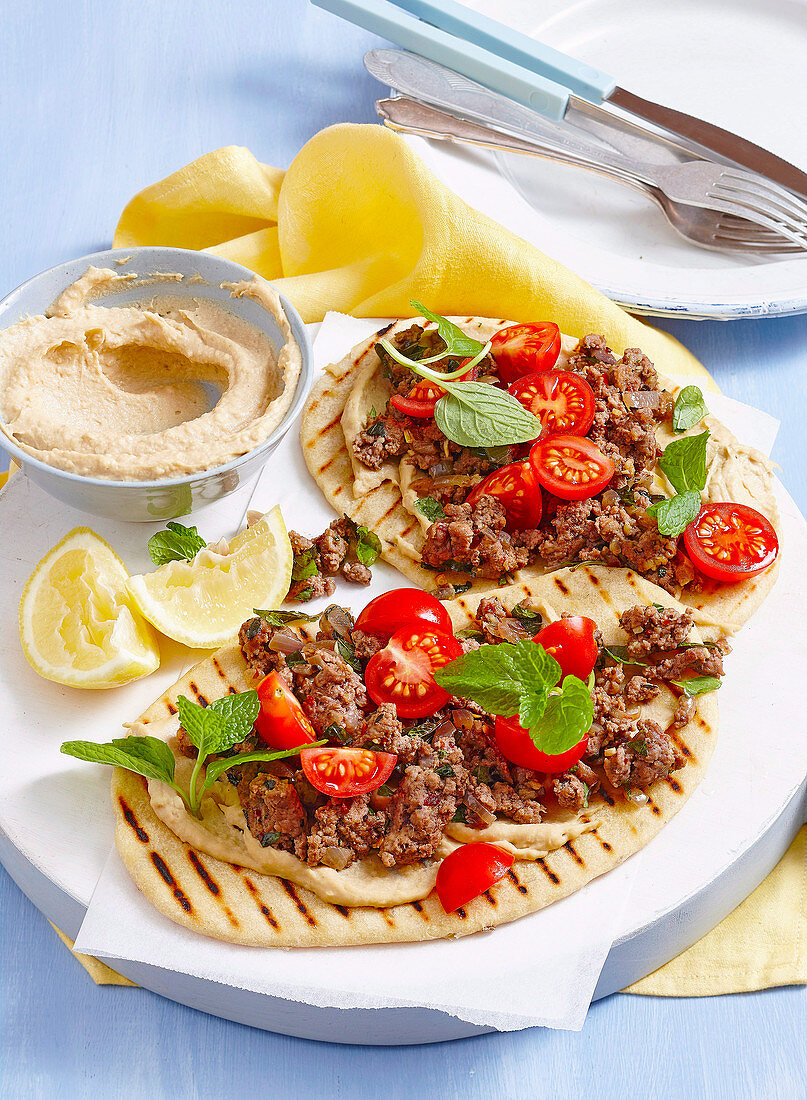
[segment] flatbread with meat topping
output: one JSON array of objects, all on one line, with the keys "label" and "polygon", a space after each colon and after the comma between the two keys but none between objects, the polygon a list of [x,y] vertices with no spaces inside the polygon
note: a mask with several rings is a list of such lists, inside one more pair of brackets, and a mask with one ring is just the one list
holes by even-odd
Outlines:
[{"label": "flatbread with meat topping", "polygon": [[[523,917],[571,893],[643,847],[675,815],[703,777],[716,740],[717,705],[715,692],[688,699],[676,684],[687,675],[721,674],[725,645],[705,647],[688,611],[672,596],[627,570],[580,566],[502,588],[495,598],[469,593],[449,605],[455,632],[466,631],[464,647],[529,637],[538,622],[552,622],[569,613],[586,615],[597,623],[605,646],[624,646],[637,667],[619,663],[603,649],[593,689],[594,713],[586,757],[563,775],[545,775],[509,764],[498,750],[488,714],[454,699],[421,729],[404,728],[389,705],[376,708],[335,642],[335,628],[362,668],[373,648],[345,616],[326,613],[288,664],[290,627],[272,628],[260,617],[243,624],[240,645],[228,646],[201,662],[163,695],[130,727],[129,734],[161,736],[174,751],[180,780],[191,770],[191,751],[178,728],[177,697],[181,694],[204,703],[255,686],[257,676],[273,669],[286,678],[318,733],[333,736],[334,720],[353,745],[372,744],[397,753],[399,762],[388,804],[378,806],[370,794],[353,799],[327,799],[305,788],[300,773],[286,763],[233,765],[202,799],[202,819],[194,818],[168,786],[116,768],[112,786],[118,851],[139,889],[164,915],[192,930],[228,941],[256,946],[329,946],[417,940],[463,935]],[[432,890],[440,861],[459,844],[490,840],[515,854],[513,868],[502,881],[458,911],[446,914]],[[237,752],[250,750],[249,738]]]},{"label": "flatbread with meat topping", "polygon": [[[737,630],[758,607],[776,580],[778,561],[756,577],[727,585],[699,575],[681,549],[682,539],[662,537],[646,508],[675,492],[656,463],[665,446],[682,435],[672,431],[671,414],[680,388],[658,376],[652,364],[635,348],[613,356],[602,337],[589,336],[580,341],[564,335],[556,369],[579,372],[595,392],[596,416],[588,435],[616,462],[616,476],[592,501],[550,501],[536,530],[509,532],[501,503],[483,497],[478,509],[463,502],[492,470],[524,453],[516,448],[470,449],[447,441],[433,421],[403,416],[387,405],[393,394],[407,392],[416,377],[376,348],[382,335],[413,359],[443,344],[423,319],[401,320],[355,346],[340,362],[328,366],[312,391],[302,418],[301,439],[306,464],[333,509],[374,530],[382,540],[384,557],[417,585],[448,597],[471,586],[473,591],[491,590],[510,579],[530,583],[530,578],[575,561],[596,561],[633,568],[695,610],[704,624],[712,620],[727,632]],[[696,435],[708,427],[707,480],[702,499],[751,505],[779,529],[770,461],[760,452],[739,442],[716,418],[708,416],[684,435]],[[452,319],[465,333],[483,343],[511,321],[469,317]],[[434,501],[455,520],[449,532],[444,517],[424,514],[422,499]],[[479,368],[495,381],[496,363],[489,355]]]}]

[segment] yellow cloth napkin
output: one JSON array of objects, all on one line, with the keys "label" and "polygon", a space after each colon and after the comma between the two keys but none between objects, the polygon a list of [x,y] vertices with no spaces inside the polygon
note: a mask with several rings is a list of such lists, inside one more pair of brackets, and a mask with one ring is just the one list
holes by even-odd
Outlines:
[{"label": "yellow cloth napkin", "polygon": [[[778,986],[807,983],[807,828],[802,828],[787,853],[766,880],[724,920],[693,946],[650,975],[628,987],[623,992],[648,995],[690,997],[752,991]],[[72,952],[97,984],[134,985],[130,981],[93,957]],[[72,950],[73,942],[56,927],[61,940]]]},{"label": "yellow cloth napkin", "polygon": [[715,388],[703,366],[672,337],[637,320],[557,262],[468,205],[438,180],[400,136],[379,125],[338,124],[319,133],[302,148],[285,174],[260,164],[247,149],[233,146],[211,152],[136,195],[123,210],[114,239],[115,246],[170,245],[210,251],[254,269],[287,295],[307,322],[320,320],[329,309],[361,316],[411,316],[410,298],[417,298],[439,312],[528,320],[553,319],[572,337],[602,331],[617,351],[640,345],[662,372],[699,379],[703,385]]}]

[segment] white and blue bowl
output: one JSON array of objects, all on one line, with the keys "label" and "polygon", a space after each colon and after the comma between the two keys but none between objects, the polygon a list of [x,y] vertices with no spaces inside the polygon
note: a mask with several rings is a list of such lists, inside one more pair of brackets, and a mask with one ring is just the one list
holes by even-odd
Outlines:
[{"label": "white and blue bowl", "polygon": [[[252,450],[223,465],[169,479],[121,481],[85,476],[58,469],[28,455],[6,436],[0,436],[0,443],[29,477],[53,497],[85,512],[125,521],[150,522],[184,516],[231,493],[259,473],[299,414],[313,379],[311,349],[304,323],[290,302],[281,295],[281,304],[302,354],[302,368],[292,403],[284,418],[267,440]],[[28,280],[0,301],[0,331],[25,317],[44,313],[65,288],[77,280],[91,266],[114,269],[117,273],[138,275],[118,290],[94,301],[93,305],[120,306],[158,299],[163,294],[172,298],[210,299],[262,330],[278,352],[285,340],[273,316],[257,302],[247,297],[233,298],[220,284],[253,278],[254,273],[238,264],[211,254],[176,248],[146,247],[101,251],[56,266]],[[160,272],[181,273],[186,279],[154,283],[153,275]]]}]

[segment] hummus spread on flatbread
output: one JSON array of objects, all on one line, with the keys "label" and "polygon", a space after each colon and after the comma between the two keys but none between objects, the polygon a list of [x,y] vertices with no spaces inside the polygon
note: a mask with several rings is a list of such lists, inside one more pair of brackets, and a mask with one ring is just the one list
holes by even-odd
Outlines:
[{"label": "hummus spread on flatbread", "polygon": [[172,276],[154,277],[167,288],[144,305],[106,306],[97,303],[105,294],[118,291],[132,277],[92,267],[60,295],[45,316],[28,317],[0,333],[0,428],[5,436],[33,457],[49,465],[81,475],[129,481],[169,478],[218,466],[261,445],[279,425],[291,403],[301,368],[301,354],[277,295],[269,284],[258,278],[226,286],[234,297],[251,297],[271,314],[286,340],[278,355],[268,337],[258,328],[209,298],[171,298]]}]

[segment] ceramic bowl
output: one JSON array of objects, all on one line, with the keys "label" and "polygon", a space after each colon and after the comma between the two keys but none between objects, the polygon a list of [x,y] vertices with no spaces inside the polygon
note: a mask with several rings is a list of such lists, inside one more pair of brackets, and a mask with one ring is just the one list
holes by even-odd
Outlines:
[{"label": "ceramic bowl", "polygon": [[[258,474],[298,416],[312,381],[312,355],[304,323],[290,302],[281,296],[281,304],[302,354],[302,368],[292,403],[283,420],[263,444],[223,465],[169,479],[121,481],[85,476],[58,469],[28,455],[5,436],[0,436],[0,444],[23,469],[24,473],[52,496],[82,511],[125,521],[150,522],[184,516],[231,493]],[[211,299],[259,328],[279,351],[284,338],[273,316],[257,302],[248,298],[233,298],[220,284],[253,278],[254,273],[234,262],[206,253],[175,248],[147,247],[101,251],[56,266],[26,281],[0,302],[0,331],[26,316],[44,313],[64,289],[81,276],[91,265],[138,277],[92,304],[118,306],[157,299],[163,294],[172,298]],[[158,272],[180,273],[187,278],[155,283],[152,276]]]}]

